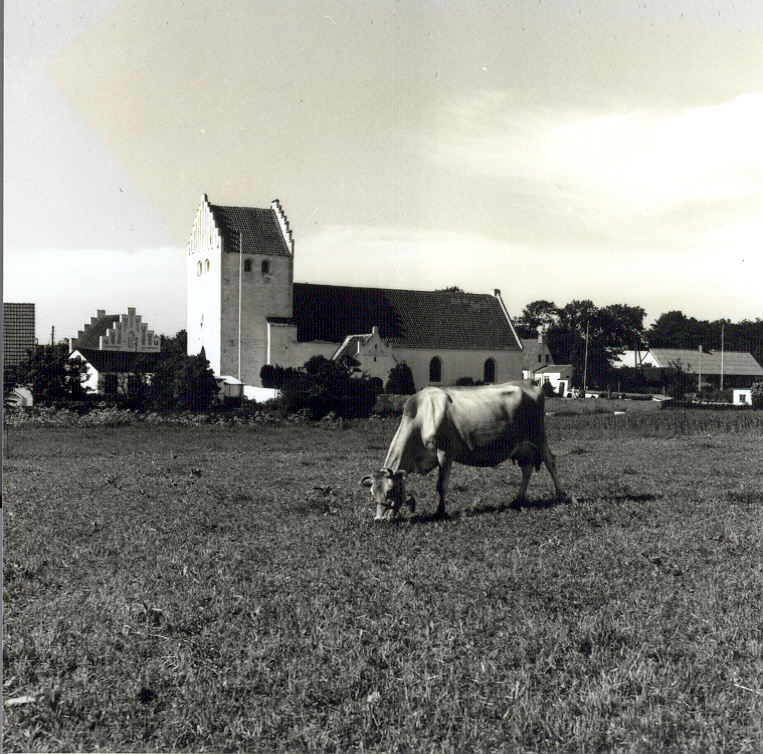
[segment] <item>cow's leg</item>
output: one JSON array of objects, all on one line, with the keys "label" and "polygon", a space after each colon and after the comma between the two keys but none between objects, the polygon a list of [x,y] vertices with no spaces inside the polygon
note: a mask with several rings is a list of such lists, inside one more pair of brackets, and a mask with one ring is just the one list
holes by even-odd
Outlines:
[{"label": "cow's leg", "polygon": [[521,465],[522,477],[519,491],[511,506],[513,508],[519,508],[521,503],[525,500],[526,493],[532,474],[533,468],[532,463],[523,463]]},{"label": "cow's leg", "polygon": [[559,479],[557,473],[556,460],[548,445],[547,441],[544,437],[543,450],[543,461],[548,471],[552,478],[556,491],[557,497],[571,502],[574,500],[568,496]]},{"label": "cow's leg", "polygon": [[444,451],[438,451],[438,478],[436,487],[438,495],[438,508],[436,514],[438,518],[442,518],[446,516],[445,505],[445,497],[449,481],[450,472],[452,467],[452,460]]}]

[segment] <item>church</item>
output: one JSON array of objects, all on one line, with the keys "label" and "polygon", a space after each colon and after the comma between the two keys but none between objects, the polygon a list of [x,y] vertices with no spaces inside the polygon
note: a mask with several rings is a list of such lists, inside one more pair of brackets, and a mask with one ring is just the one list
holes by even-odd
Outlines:
[{"label": "church", "polygon": [[289,222],[277,199],[267,208],[212,205],[204,193],[198,209],[187,249],[187,329],[189,354],[204,353],[216,375],[242,381],[247,397],[266,398],[260,377],[262,366],[300,367],[315,354],[334,360],[346,354],[358,360],[362,373],[386,381],[392,366],[404,361],[411,369],[417,390],[429,385],[451,385],[463,377],[490,383],[522,378],[523,349],[498,289],[489,294],[466,293],[460,290],[420,291],[294,283],[293,274],[295,246]]}]

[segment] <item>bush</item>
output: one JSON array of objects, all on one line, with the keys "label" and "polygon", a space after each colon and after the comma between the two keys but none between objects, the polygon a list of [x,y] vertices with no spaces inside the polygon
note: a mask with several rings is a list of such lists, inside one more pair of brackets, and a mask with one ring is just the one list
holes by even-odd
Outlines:
[{"label": "bush", "polygon": [[388,380],[384,388],[384,392],[388,394],[405,395],[413,395],[416,391],[414,381],[410,367],[403,360],[392,368],[389,373]]},{"label": "bush", "polygon": [[358,370],[351,362],[340,363],[317,356],[311,358],[304,366],[304,371],[297,372],[283,384],[281,398],[285,411],[291,414],[304,412],[313,420],[320,419],[332,411],[340,418],[368,417],[380,391],[378,381],[363,377],[351,376]]},{"label": "bush", "polygon": [[753,409],[763,410],[763,381],[759,381],[752,384],[751,389],[751,401]]}]

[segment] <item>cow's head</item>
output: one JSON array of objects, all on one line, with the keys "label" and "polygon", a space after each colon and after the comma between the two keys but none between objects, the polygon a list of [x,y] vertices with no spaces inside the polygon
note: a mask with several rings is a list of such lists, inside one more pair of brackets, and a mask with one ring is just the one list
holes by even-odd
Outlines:
[{"label": "cow's head", "polygon": [[376,502],[376,511],[375,520],[394,520],[398,515],[401,507],[404,503],[410,507],[411,512],[415,512],[415,500],[412,495],[406,494],[405,486],[406,472],[402,471],[393,472],[390,468],[384,468],[365,477],[360,481],[361,485],[370,488],[371,494]]}]

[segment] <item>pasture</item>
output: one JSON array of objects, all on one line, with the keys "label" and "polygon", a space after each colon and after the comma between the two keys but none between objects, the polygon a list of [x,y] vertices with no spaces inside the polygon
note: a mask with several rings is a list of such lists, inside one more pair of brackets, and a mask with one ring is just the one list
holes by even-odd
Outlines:
[{"label": "pasture", "polygon": [[346,428],[309,425],[217,426],[15,427],[4,463],[4,528],[3,745],[5,751],[532,752],[755,752],[763,749],[763,413],[735,414],[653,412],[622,416],[549,416],[549,438],[564,486],[578,498],[576,505],[556,505],[546,470],[533,475],[525,508],[507,509],[521,473],[509,463],[491,471],[454,466],[446,520],[433,520],[435,475],[410,478],[418,515],[395,524],[374,524],[370,495],[356,483],[382,462],[397,419],[359,421]]}]

